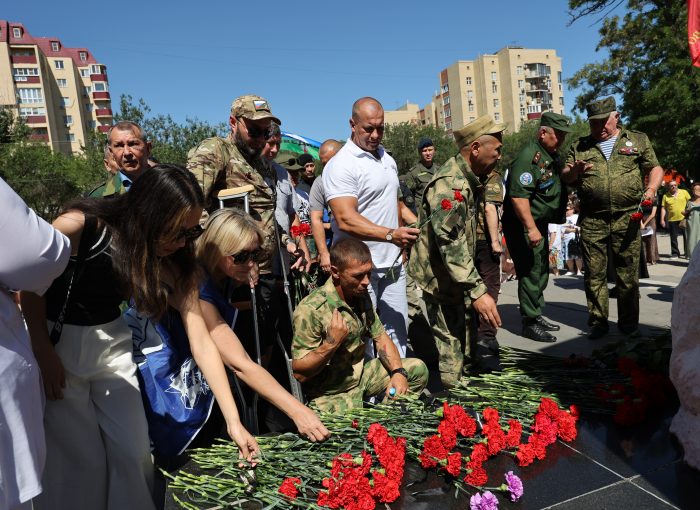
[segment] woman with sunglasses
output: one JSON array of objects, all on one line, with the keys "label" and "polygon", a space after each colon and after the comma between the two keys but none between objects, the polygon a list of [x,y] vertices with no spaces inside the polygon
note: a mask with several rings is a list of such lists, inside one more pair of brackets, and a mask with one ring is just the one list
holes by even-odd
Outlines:
[{"label": "woman with sunglasses", "polygon": [[229,297],[235,288],[256,284],[258,268],[257,263],[264,234],[253,219],[246,213],[233,209],[223,209],[214,212],[209,218],[205,226],[205,231],[196,244],[196,257],[208,276],[200,291],[200,304],[205,322],[225,364],[231,368],[240,380],[291,418],[301,435],[312,441],[322,441],[329,437],[329,432],[313,411],[298,401],[278,383],[272,375],[250,358],[232,328],[238,311],[230,303]]},{"label": "woman with sunglasses", "polygon": [[[121,315],[120,304],[130,296],[139,312],[156,319],[164,316],[169,308],[178,310],[182,318],[193,356],[218,401],[230,435],[250,462],[259,446],[242,425],[219,354],[202,317],[198,296],[199,273],[194,256],[194,240],[202,233],[199,225],[204,199],[194,176],[186,169],[172,165],[160,165],[143,173],[126,194],[110,199],[86,199],[71,203],[53,225],[70,238],[74,256],[66,271],[55,281],[45,297],[23,292],[21,300],[48,399],[45,411],[47,463],[44,475],[44,491],[35,502],[36,508],[54,510],[84,508],[93,510],[154,509],[151,495],[153,470],[149,449],[148,430],[132,355],[132,334]],[[63,317],[63,328],[58,335],[49,335],[53,322]]]}]

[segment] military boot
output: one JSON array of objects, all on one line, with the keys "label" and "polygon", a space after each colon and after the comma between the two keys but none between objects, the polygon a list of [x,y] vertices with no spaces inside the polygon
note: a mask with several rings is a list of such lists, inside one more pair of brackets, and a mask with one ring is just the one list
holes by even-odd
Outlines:
[{"label": "military boot", "polygon": [[535,320],[535,322],[541,326],[545,331],[558,331],[560,330],[560,326],[556,324],[552,323],[547,320],[542,316],[538,316]]},{"label": "military boot", "polygon": [[528,338],[535,341],[542,342],[551,343],[556,342],[556,337],[551,334],[542,327],[538,322],[534,321],[529,321],[523,323],[522,337]]}]

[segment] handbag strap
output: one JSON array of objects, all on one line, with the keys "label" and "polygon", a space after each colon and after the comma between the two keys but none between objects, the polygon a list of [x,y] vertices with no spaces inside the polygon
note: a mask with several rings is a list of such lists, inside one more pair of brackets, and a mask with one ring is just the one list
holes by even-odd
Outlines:
[{"label": "handbag strap", "polygon": [[97,220],[95,216],[89,215],[85,215],[85,222],[81,238],[75,263],[73,266],[68,286],[64,303],[50,333],[50,337],[51,343],[55,346],[58,342],[60,338],[69,302],[72,287],[75,281],[80,278],[84,268],[84,263],[96,233],[97,227]]}]

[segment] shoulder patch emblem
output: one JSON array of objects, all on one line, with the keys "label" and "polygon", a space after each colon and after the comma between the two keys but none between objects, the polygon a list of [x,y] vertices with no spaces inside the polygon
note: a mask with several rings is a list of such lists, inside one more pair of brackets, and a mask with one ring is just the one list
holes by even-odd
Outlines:
[{"label": "shoulder patch emblem", "polygon": [[523,185],[528,185],[532,183],[533,179],[533,178],[532,174],[528,172],[524,172],[524,173],[520,175],[519,180],[520,184]]}]

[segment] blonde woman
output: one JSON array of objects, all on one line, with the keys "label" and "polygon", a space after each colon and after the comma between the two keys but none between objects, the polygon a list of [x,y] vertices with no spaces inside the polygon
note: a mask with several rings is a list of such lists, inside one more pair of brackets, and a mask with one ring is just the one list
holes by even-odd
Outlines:
[{"label": "blonde woman", "polygon": [[298,401],[277,382],[265,369],[250,358],[231,327],[237,313],[227,297],[231,288],[256,283],[258,271],[257,261],[263,239],[263,233],[252,218],[246,213],[233,209],[223,209],[214,212],[207,221],[204,234],[197,240],[196,257],[206,273],[205,282],[200,289],[200,303],[204,320],[225,364],[231,368],[239,379],[291,418],[301,435],[312,441],[322,441],[329,437],[329,432],[313,411]]}]

